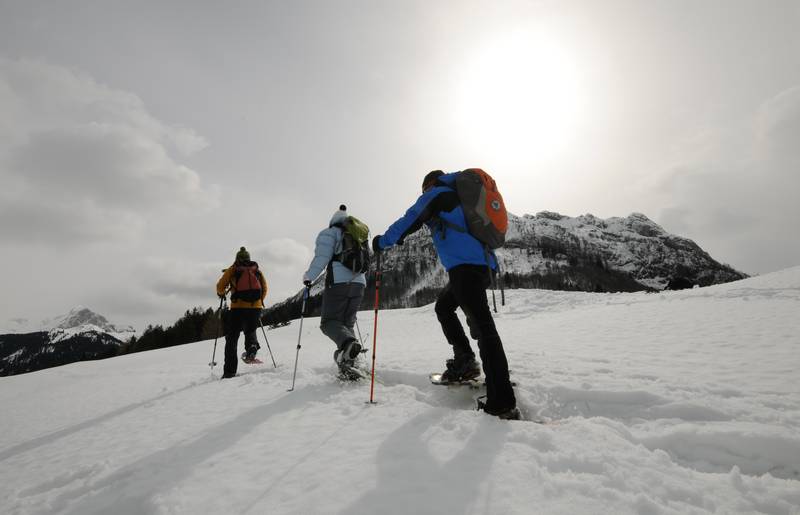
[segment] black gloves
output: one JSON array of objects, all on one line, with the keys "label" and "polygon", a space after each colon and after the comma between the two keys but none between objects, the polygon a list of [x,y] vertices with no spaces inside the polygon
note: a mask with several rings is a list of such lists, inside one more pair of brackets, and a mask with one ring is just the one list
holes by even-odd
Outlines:
[{"label": "black gloves", "polygon": [[381,247],[380,249],[379,241],[382,235],[378,235],[373,238],[372,243],[372,248],[374,252],[378,253],[382,251]]},{"label": "black gloves", "polygon": [[310,287],[312,283],[312,281],[308,280],[304,280],[303,283],[306,288]]}]

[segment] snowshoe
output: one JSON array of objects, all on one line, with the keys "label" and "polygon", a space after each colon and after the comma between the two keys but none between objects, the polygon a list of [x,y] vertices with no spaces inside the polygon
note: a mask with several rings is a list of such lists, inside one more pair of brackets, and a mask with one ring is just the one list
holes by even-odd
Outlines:
[{"label": "snowshoe", "polygon": [[339,373],[337,374],[337,378],[342,381],[354,382],[362,379],[366,377],[366,374],[361,370],[353,366],[343,365],[339,365]]},{"label": "snowshoe", "polygon": [[468,386],[476,388],[480,387],[482,383],[477,378],[460,380],[447,380],[444,374],[440,373],[431,373],[429,376],[431,383],[435,385],[454,386]]},{"label": "snowshoe", "polygon": [[[431,383],[435,385],[452,386],[468,386],[476,389],[487,386],[485,380],[481,381],[479,377],[472,379],[457,381],[448,381],[443,378],[443,374],[439,373],[432,373],[428,375]],[[511,381],[511,387],[517,387],[517,383],[515,381]]]},{"label": "snowshoe", "polygon": [[521,420],[521,413],[519,409],[515,407],[512,408],[498,409],[487,408],[487,403],[480,399],[485,399],[485,395],[476,399],[478,411],[483,411],[487,414],[498,417],[499,419],[508,420]]},{"label": "snowshoe", "polygon": [[453,383],[473,380],[479,377],[481,373],[481,369],[473,355],[465,358],[455,358],[446,360],[446,369],[441,375],[442,381],[446,383]]},{"label": "snowshoe", "polygon": [[241,357],[242,361],[247,364],[262,364],[263,362],[253,354],[251,354],[246,352],[241,355]]}]

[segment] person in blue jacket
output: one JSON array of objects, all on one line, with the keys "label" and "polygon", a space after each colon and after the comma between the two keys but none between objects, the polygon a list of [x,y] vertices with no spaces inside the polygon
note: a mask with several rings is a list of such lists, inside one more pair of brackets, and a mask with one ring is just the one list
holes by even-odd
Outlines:
[{"label": "person in blue jacket", "polygon": [[353,371],[355,360],[361,350],[361,346],[353,331],[356,320],[357,312],[362,300],[366,284],[365,274],[354,272],[338,260],[343,244],[343,225],[348,216],[345,204],[341,206],[333,215],[328,226],[318,234],[315,244],[315,255],[303,277],[303,284],[309,287],[323,271],[327,270],[321,313],[321,331],[335,343],[337,348],[333,355],[343,378],[357,379]]},{"label": "person in blue jacket", "polygon": [[439,295],[435,310],[445,336],[452,348],[454,357],[447,360],[443,380],[456,381],[477,378],[481,370],[463,328],[455,312],[460,307],[466,316],[472,337],[477,338],[487,389],[486,402],[478,404],[486,413],[506,419],[518,419],[520,415],[510,380],[507,359],[490,310],[486,293],[492,274],[497,268],[496,258],[484,245],[466,230],[467,224],[455,186],[457,172],[448,174],[436,169],[426,175],[422,184],[422,194],[403,216],[392,224],[383,235],[376,236],[372,242],[373,251],[380,252],[396,244],[401,245],[407,236],[417,231],[424,224],[429,227],[437,253],[449,277],[449,282]]}]

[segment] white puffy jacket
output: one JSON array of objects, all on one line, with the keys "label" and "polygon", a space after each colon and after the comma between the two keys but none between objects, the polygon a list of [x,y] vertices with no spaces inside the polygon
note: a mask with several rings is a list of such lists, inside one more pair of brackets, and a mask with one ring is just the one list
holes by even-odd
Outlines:
[{"label": "white puffy jacket", "polygon": [[[332,225],[342,223],[348,216],[346,211],[337,210],[332,217],[329,226],[318,234],[315,244],[315,255],[303,277],[304,281],[313,281],[323,272],[334,255],[342,251],[343,230]],[[366,285],[365,273],[355,273],[338,261],[334,261],[332,265],[333,271],[333,280],[334,284],[351,282]]]}]

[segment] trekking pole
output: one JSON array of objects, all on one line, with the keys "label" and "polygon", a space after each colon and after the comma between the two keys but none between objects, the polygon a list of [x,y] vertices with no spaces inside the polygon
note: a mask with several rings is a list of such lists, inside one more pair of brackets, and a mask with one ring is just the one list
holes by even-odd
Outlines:
[{"label": "trekking pole", "polygon": [[370,390],[370,398],[369,403],[374,405],[374,384],[375,368],[376,352],[377,330],[379,307],[379,296],[381,277],[381,273],[380,252],[376,252],[376,261],[375,290],[374,317],[373,339],[372,360],[371,381]]},{"label": "trekking pole", "polygon": [[358,321],[357,317],[355,323],[357,329],[359,340],[361,344],[361,345],[363,349],[363,340],[358,322]]},{"label": "trekking pole", "polygon": [[214,367],[217,363],[215,361],[215,354],[217,343],[220,333],[222,326],[222,308],[225,301],[225,297],[220,297],[220,305],[218,310],[219,316],[219,322],[216,336],[214,342],[211,361],[210,361],[209,365],[212,371]]},{"label": "trekking pole", "polygon": [[[505,301],[504,284],[504,280],[503,276],[501,272],[499,272],[499,276],[500,280],[499,281],[499,285],[501,296],[501,306],[505,306]],[[499,270],[499,265],[498,267],[498,272]]]},{"label": "trekking pole", "polygon": [[303,298],[300,316],[300,328],[298,337],[298,341],[296,351],[296,356],[292,381],[292,386],[288,391],[290,392],[294,390],[296,374],[300,348],[301,348],[301,341],[303,322],[304,313],[305,309],[306,301],[309,295],[310,286],[306,286],[304,290]]},{"label": "trekking pole", "polygon": [[260,314],[259,315],[259,323],[261,327],[269,353],[275,369],[277,366],[269,344]]},{"label": "trekking pole", "polygon": [[[492,269],[491,264],[490,253],[488,245],[484,245],[484,252],[489,275],[491,288],[492,292],[492,300],[493,304],[494,312],[497,313],[496,299],[495,297],[496,279],[494,271]],[[499,262],[495,255],[495,261],[499,271]]]},{"label": "trekking pole", "polygon": [[499,286],[501,297],[501,306],[505,306],[504,280],[499,258],[496,259],[497,265],[497,270],[496,272],[497,282]]}]

